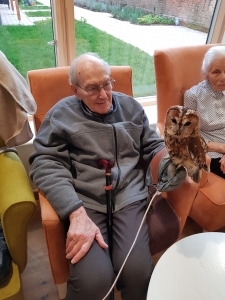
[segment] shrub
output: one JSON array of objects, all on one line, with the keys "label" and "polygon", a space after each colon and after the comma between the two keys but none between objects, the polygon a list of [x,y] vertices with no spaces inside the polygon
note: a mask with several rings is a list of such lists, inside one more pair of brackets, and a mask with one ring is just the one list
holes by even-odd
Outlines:
[{"label": "shrub", "polygon": [[146,25],[159,24],[170,25],[174,25],[174,19],[165,17],[164,16],[160,16],[151,14],[149,14],[139,18],[138,17],[139,24]]},{"label": "shrub", "polygon": [[131,7],[127,6],[124,7],[120,6],[116,6],[111,8],[111,13],[113,17],[118,19],[120,20],[124,20],[129,21],[134,24],[138,24],[138,18],[142,17],[145,14],[143,10],[139,9],[135,9]]},{"label": "shrub", "polygon": [[106,3],[101,3],[94,0],[77,0],[73,2],[75,3],[73,4],[89,9],[93,11],[106,12],[111,13],[114,18],[124,21],[128,21],[133,24],[151,25],[152,24],[174,25],[174,19],[156,15],[150,14],[146,15],[145,11],[139,8],[134,8],[127,5],[123,6],[124,5],[109,5],[109,3],[105,4]]}]

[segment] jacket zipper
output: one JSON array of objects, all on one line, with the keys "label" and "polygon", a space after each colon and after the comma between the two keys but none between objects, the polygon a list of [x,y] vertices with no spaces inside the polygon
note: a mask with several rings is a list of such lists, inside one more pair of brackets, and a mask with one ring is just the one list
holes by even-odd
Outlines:
[{"label": "jacket zipper", "polygon": [[115,188],[116,187],[119,185],[119,184],[121,172],[121,170],[118,163],[118,159],[116,158],[118,158],[117,147],[117,137],[116,133],[115,126],[112,124],[114,136],[115,144],[115,149],[116,153],[115,154],[115,158],[118,169],[118,176],[116,184]]}]

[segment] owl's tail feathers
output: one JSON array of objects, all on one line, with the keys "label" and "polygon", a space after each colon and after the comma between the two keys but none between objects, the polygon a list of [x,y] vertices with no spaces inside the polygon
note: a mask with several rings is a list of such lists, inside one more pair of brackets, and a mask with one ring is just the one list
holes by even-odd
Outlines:
[{"label": "owl's tail feathers", "polygon": [[188,174],[192,179],[195,183],[200,183],[201,178],[202,174],[202,170],[198,169],[197,171],[190,174],[189,175],[189,171]]},{"label": "owl's tail feathers", "polygon": [[206,164],[203,165],[203,170],[207,172],[210,172],[210,167]]},{"label": "owl's tail feathers", "polygon": [[194,170],[193,168],[189,168],[188,173],[188,174],[192,179],[195,183],[200,183],[201,178],[202,176],[202,170],[205,170],[203,171],[209,172],[210,170],[209,171],[209,166],[206,164],[202,164],[200,168]]}]

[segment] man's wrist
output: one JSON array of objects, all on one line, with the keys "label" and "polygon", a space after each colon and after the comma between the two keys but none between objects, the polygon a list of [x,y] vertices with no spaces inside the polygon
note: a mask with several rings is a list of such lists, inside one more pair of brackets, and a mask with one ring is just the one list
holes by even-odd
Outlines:
[{"label": "man's wrist", "polygon": [[81,206],[78,208],[69,215],[69,219],[71,222],[71,219],[76,218],[81,215],[86,214],[86,212],[83,206]]}]

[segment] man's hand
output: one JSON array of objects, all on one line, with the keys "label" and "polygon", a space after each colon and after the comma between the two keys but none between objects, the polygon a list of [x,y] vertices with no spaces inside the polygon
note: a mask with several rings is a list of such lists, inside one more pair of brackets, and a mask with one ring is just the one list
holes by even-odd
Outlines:
[{"label": "man's hand", "polygon": [[81,207],[69,215],[70,222],[69,231],[68,229],[66,244],[66,258],[71,259],[71,263],[74,264],[80,260],[89,250],[95,238],[99,245],[103,248],[108,248],[108,245],[104,241],[99,229],[88,216],[84,208],[85,207]]}]

